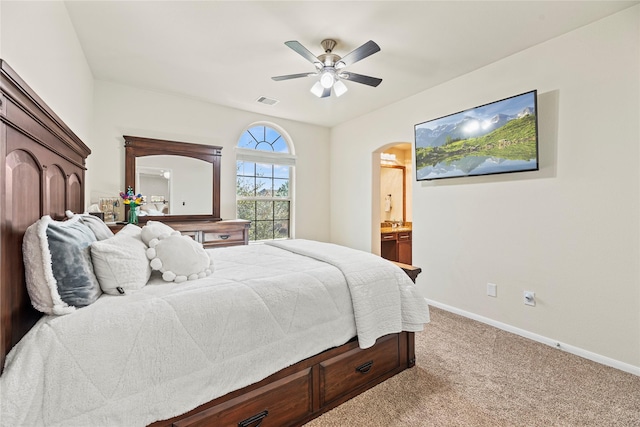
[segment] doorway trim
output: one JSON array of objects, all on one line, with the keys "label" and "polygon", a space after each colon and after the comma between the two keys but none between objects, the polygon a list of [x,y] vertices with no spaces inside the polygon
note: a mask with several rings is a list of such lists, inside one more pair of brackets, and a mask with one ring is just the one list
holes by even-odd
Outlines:
[{"label": "doorway trim", "polygon": [[[372,152],[371,163],[371,173],[372,171],[371,187],[371,252],[377,255],[381,255],[381,235],[380,231],[381,219],[380,208],[382,201],[380,194],[381,182],[381,175],[380,171],[381,159],[381,154],[387,150],[396,146],[408,144],[412,146],[412,142],[400,141],[395,142],[391,142],[379,147]],[[407,188],[405,196],[405,213],[409,208],[410,198],[408,194],[411,190]],[[413,169],[414,159],[413,154],[411,151],[411,163]],[[406,201],[408,197],[409,202]]]}]

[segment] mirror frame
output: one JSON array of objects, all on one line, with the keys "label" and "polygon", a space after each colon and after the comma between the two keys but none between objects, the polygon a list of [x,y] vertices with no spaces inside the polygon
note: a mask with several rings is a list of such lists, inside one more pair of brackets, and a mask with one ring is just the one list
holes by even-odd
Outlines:
[{"label": "mirror frame", "polygon": [[[124,135],[125,145],[125,188],[130,187],[135,191],[136,163],[136,158],[155,155],[173,155],[187,157],[202,160],[212,165],[213,172],[212,177],[213,181],[212,190],[212,215],[168,215],[162,216],[162,221],[171,222],[190,220],[199,220],[220,221],[220,172],[222,147],[209,145],[173,141]],[[147,216],[139,216],[139,222],[145,222],[150,219],[157,220],[161,217]]]}]

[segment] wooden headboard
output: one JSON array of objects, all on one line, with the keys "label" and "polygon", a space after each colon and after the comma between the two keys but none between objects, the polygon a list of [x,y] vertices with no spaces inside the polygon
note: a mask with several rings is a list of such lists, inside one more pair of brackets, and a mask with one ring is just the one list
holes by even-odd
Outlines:
[{"label": "wooden headboard", "polygon": [[0,224],[1,228],[0,265],[1,276],[0,285],[0,372],[3,368],[6,355],[42,315],[32,307],[26,288],[22,252],[22,241],[26,228],[44,215],[49,215],[55,219],[63,219],[65,210],[84,213],[85,161],[91,151],[18,75],[6,62],[0,59],[0,138],[2,159],[0,174],[2,178],[0,204]]}]

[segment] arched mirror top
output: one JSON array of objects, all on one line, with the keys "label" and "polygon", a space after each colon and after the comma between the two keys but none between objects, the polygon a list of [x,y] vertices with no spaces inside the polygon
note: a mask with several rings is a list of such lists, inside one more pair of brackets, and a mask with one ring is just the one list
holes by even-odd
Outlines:
[{"label": "arched mirror top", "polygon": [[[146,169],[139,163],[152,157],[159,159],[164,159],[164,166],[157,168],[165,170],[164,174],[172,178],[169,184],[169,192],[161,204],[159,200],[146,199],[146,203],[155,208],[163,204],[169,213],[163,212],[160,208],[154,209],[148,208],[149,215],[139,217],[141,222],[151,219],[171,222],[189,220],[209,220],[216,221],[220,220],[220,164],[222,147],[202,144],[198,144],[125,135],[125,188],[131,186],[136,193],[141,193],[145,196],[153,196],[145,194],[141,185],[141,173]],[[198,164],[202,161],[210,165],[210,174],[208,167],[204,167],[205,172],[203,176],[197,177],[192,174],[196,169],[203,169],[202,165],[189,169],[181,174],[177,165],[185,163],[185,158],[195,159]],[[204,207],[200,206],[194,211],[189,211],[189,207],[194,204],[184,201],[188,192],[196,204],[206,203]],[[159,219],[156,215],[163,215]],[[166,170],[172,171],[167,174]],[[188,187],[188,191],[183,190]]]}]

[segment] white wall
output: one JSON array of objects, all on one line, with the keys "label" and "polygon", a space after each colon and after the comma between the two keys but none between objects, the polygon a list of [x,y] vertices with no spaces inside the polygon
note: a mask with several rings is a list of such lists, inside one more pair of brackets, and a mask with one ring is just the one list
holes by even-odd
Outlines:
[{"label": "white wall", "polygon": [[[369,251],[377,224],[372,224],[370,207],[372,194],[372,151],[394,141],[413,141],[414,124],[533,89],[538,89],[541,165],[539,172],[416,183],[413,187],[413,263],[424,269],[417,283],[424,296],[440,303],[574,346],[628,365],[640,367],[640,202],[640,85],[640,6],[636,6],[402,101],[332,129],[331,142],[331,235],[334,242]],[[523,305],[523,290],[536,291],[537,307]],[[486,297],[486,282],[498,284],[498,298]]]},{"label": "white wall", "polygon": [[236,169],[234,148],[241,134],[251,124],[259,121],[276,124],[286,131],[293,141],[297,155],[296,172],[296,203],[295,207],[296,237],[327,241],[329,237],[329,129],[293,121],[279,119],[211,104],[194,99],[159,93],[96,80],[94,103],[95,120],[92,146],[93,154],[88,160],[92,199],[106,195],[113,195],[124,189],[124,144],[123,135],[139,136],[222,146],[221,189],[221,216],[226,219],[235,218],[235,179]]},{"label": "white wall", "polygon": [[92,118],[93,77],[63,2],[53,1],[44,1],[28,2],[2,0],[0,4],[0,55],[20,76],[71,129],[86,144],[90,146]]}]

